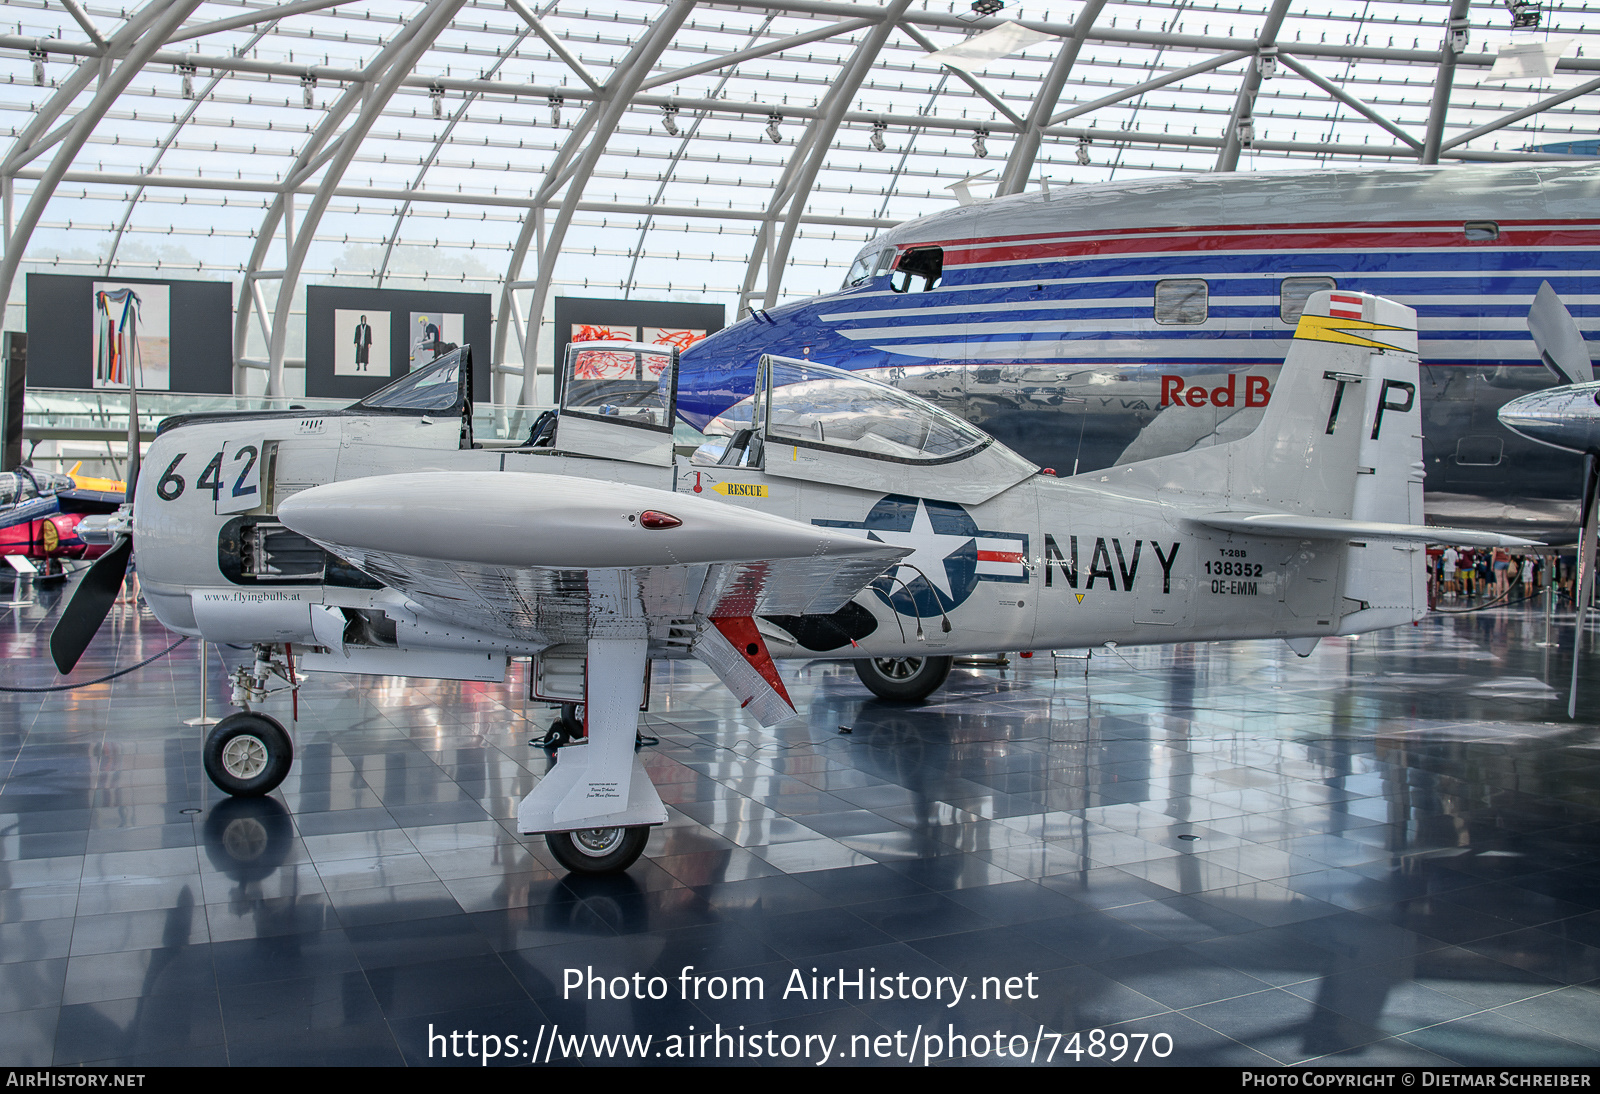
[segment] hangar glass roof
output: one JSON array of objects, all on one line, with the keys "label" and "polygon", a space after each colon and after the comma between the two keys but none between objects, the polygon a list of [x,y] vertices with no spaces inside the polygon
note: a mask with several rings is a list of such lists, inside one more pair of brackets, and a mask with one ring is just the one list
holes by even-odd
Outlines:
[{"label": "hangar glass roof", "polygon": [[[1599,154],[1600,12],[1582,4],[1399,0],[1010,0],[996,15],[978,16],[965,0],[712,2],[708,0],[179,0],[9,0],[0,18],[0,197],[4,198],[6,327],[20,329],[27,271],[229,279],[235,290],[235,362],[258,388],[271,366],[301,356],[305,284],[446,288],[494,294],[496,401],[513,398],[524,361],[550,368],[549,305],[555,296],[667,299],[762,305],[836,288],[861,243],[882,228],[974,196],[1178,171],[1277,169],[1355,163],[1594,157]],[[927,55],[968,41],[999,56],[945,64]]]}]

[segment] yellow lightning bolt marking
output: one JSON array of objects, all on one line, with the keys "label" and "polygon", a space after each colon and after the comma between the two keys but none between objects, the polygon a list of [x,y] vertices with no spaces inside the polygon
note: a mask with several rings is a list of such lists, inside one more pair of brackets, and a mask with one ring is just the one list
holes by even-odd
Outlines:
[{"label": "yellow lightning bolt marking", "polygon": [[1363,330],[1374,331],[1405,331],[1409,328],[1374,323],[1366,321],[1305,314],[1301,318],[1295,332],[1294,338],[1353,345],[1379,349],[1395,349],[1390,344],[1369,339],[1350,332]]}]

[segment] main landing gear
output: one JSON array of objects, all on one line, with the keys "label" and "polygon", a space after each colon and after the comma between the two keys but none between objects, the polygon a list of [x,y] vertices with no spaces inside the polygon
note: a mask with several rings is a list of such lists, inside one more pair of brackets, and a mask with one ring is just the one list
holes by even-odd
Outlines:
[{"label": "main landing gear", "polygon": [[598,828],[546,834],[546,844],[555,858],[571,872],[584,874],[602,874],[625,870],[637,860],[647,845],[650,830],[648,826]]},{"label": "main landing gear", "polygon": [[928,657],[870,658],[855,659],[852,663],[861,682],[879,698],[890,702],[914,702],[924,700],[943,684],[951,669],[953,658],[949,656]]},{"label": "main landing gear", "polygon": [[[592,615],[603,623],[586,641],[584,708],[588,740],[582,745],[560,749],[558,759],[517,807],[518,832],[544,835],[551,853],[564,868],[579,874],[605,874],[624,870],[638,859],[648,841],[649,829],[667,821],[667,811],[635,751],[647,670],[649,638],[630,622],[631,598],[636,595],[620,571],[594,571],[588,581]],[[557,729],[567,721],[565,709]]]}]

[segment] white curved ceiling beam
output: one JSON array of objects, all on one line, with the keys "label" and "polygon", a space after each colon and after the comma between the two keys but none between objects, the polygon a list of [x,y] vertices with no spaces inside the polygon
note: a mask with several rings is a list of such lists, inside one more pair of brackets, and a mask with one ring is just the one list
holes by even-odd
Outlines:
[{"label": "white curved ceiling beam", "polygon": [[1454,71],[1461,58],[1452,47],[1450,26],[1465,23],[1471,0],[1452,0],[1441,48],[1437,56],[1437,69],[1434,92],[1422,148],[1417,161],[1423,164],[1436,164],[1440,157],[1444,125],[1454,78]]},{"label": "white curved ceiling beam", "polygon": [[880,24],[869,32],[859,47],[850,65],[830,89],[825,115],[814,123],[805,163],[790,188],[791,195],[776,245],[767,259],[767,281],[762,306],[769,308],[775,305],[799,220],[815,179],[831,147],[834,136],[857,90],[875,61],[896,22],[909,5],[910,0],[891,0]]},{"label": "white curved ceiling beam", "polygon": [[[18,135],[0,168],[0,174],[9,175],[59,141],[72,126],[73,120],[68,120],[53,131],[50,127],[102,71],[99,63],[89,63],[87,59],[118,58],[126,54],[149,26],[162,12],[161,0],[149,0],[144,7],[136,11],[104,46],[87,46],[73,42],[74,49],[61,49],[57,51],[85,58],[40,107]],[[41,44],[18,38],[18,45],[12,48],[31,49]]]},{"label": "white curved ceiling beam", "polygon": [[[256,232],[254,245],[246,265],[235,312],[233,352],[236,366],[246,356],[251,310],[259,304],[257,280],[276,237],[278,228],[301,182],[339,140],[339,127],[366,97],[368,84],[386,71],[394,56],[414,39],[420,27],[419,20],[401,26],[395,35],[362,70],[351,75],[341,96],[328,110],[315,131],[302,147],[283,184],[275,188],[275,194]],[[270,329],[266,338],[270,347]]]},{"label": "white curved ceiling beam", "polygon": [[1245,73],[1225,131],[1223,144],[1214,170],[1228,172],[1235,171],[1241,148],[1240,132],[1242,123],[1253,116],[1254,103],[1262,81],[1260,52],[1276,47],[1277,38],[1288,10],[1290,0],[1275,0],[1264,22],[1256,43],[1257,51]]},{"label": "white curved ceiling beam", "polygon": [[[668,166],[662,172],[661,180],[650,203],[652,207],[658,206],[673,178],[676,168],[697,134],[707,114],[697,112],[679,141]],[[655,221],[655,214],[651,213],[645,216],[641,223],[637,242],[634,247],[628,273],[623,285],[623,298],[628,299],[631,293],[640,259],[643,255],[648,234]],[[708,97],[714,99],[718,97],[734,74],[733,65],[718,65],[725,70]],[[751,44],[757,42],[767,32],[777,15],[770,12],[763,22],[750,36]],[[719,63],[727,58],[718,58]],[[748,49],[738,53],[749,53]]]},{"label": "white curved ceiling beam", "polygon": [[315,239],[316,228],[345,171],[370,128],[382,114],[383,107],[400,86],[402,76],[411,69],[444,29],[466,0],[433,0],[411,24],[419,29],[397,49],[387,50],[388,60],[375,83],[370,84],[359,112],[339,141],[338,151],[327,163],[322,180],[293,233],[274,308],[269,349],[268,396],[283,396],[283,361],[294,294],[307,251]]},{"label": "white curved ceiling beam", "polygon": [[1078,56],[1106,0],[1088,0],[1046,75],[1021,130],[1014,141],[995,192],[997,197],[1018,193],[1024,189],[1036,158],[1045,128],[1059,121],[1051,116]]},{"label": "white curved ceiling beam", "polygon": [[[469,91],[425,155],[411,186],[411,190],[419,190],[429,169],[434,163],[458,126],[465,119],[470,108],[480,95]],[[408,197],[397,212],[393,228],[386,241],[376,280],[377,287],[382,287],[393,251],[413,201]],[[516,51],[534,27],[527,31],[521,31],[499,54],[484,76],[492,77]],[[528,11],[527,17],[537,24],[537,17]],[[520,7],[520,0],[509,0],[513,7]]]},{"label": "white curved ceiling beam", "polygon": [[[147,22],[132,22],[113,38],[107,55],[121,55],[123,59],[101,82],[92,99],[74,118],[61,138],[49,168],[45,170],[6,241],[4,258],[0,262],[0,323],[3,323],[9,294],[28,242],[56,188],[98,122],[168,35],[202,0],[172,0],[159,9],[156,17]],[[150,7],[156,7],[158,0],[151,0]],[[79,68],[94,67],[85,62]]]},{"label": "white curved ceiling beam", "polygon": [[[513,251],[502,295],[502,318],[496,340],[496,363],[503,362],[509,315],[514,305],[510,298],[529,246],[539,236],[539,259],[523,343],[523,403],[531,397],[537,362],[537,340],[556,258],[593,167],[648,72],[694,7],[696,0],[676,0],[635,44],[606,81],[604,95],[595,101],[548,169],[545,182],[532,203]],[[553,224],[546,230],[542,206],[565,184],[569,185]],[[580,154],[578,150],[587,130],[588,141]]]},{"label": "white curved ceiling beam", "polygon": [[[779,215],[794,192],[795,179],[802,170],[817,136],[823,115],[833,101],[839,85],[835,83],[818,108],[813,110],[785,108],[785,117],[803,117],[809,119],[809,124],[796,144],[775,185],[760,227],[753,240],[739,299],[741,307],[756,293],[755,283],[764,265],[770,260],[774,226]],[[852,53],[852,61],[860,58],[860,47]],[[881,115],[873,115],[868,124],[880,120]]]},{"label": "white curved ceiling beam", "polygon": [[168,44],[194,39],[216,33],[257,25],[264,22],[276,22],[287,17],[350,3],[355,0],[298,0],[294,2],[270,8],[260,9],[239,15],[179,29],[167,39]]}]

